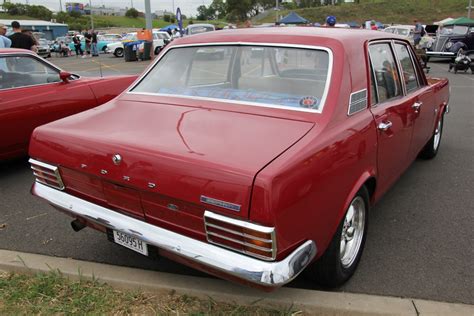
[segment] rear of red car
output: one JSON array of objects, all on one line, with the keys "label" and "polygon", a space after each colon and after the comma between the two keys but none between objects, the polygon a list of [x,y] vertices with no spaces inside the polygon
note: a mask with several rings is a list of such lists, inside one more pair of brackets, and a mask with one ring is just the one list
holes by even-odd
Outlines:
[{"label": "rear of red car", "polygon": [[317,254],[316,246],[313,240],[301,240],[283,256],[279,246],[293,244],[290,240],[279,241],[274,220],[261,223],[251,222],[252,198],[255,179],[260,172],[308,134],[322,118],[321,114],[326,100],[332,65],[332,54],[329,49],[308,47],[304,48],[289,45],[228,44],[218,45],[176,47],[169,50],[138,84],[119,98],[102,106],[44,126],[34,131],[30,148],[31,163],[37,179],[32,189],[33,194],[45,199],[55,207],[77,219],[74,223],[76,230],[85,224],[106,232],[113,241],[147,256],[152,248],[164,255],[211,273],[241,282],[272,288],[288,283],[305,268]]}]

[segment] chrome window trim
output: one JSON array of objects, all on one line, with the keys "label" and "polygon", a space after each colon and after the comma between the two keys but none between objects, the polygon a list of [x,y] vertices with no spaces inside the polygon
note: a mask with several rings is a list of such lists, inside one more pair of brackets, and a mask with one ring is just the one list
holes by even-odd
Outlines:
[{"label": "chrome window trim", "polygon": [[[0,58],[9,57],[30,57],[35,59],[41,63],[45,64],[49,66],[58,72],[58,76],[62,70],[53,64],[37,55],[32,53],[22,52],[20,53],[0,53]],[[62,83],[62,80],[57,82],[45,83],[41,84],[27,85],[19,87],[8,88],[2,89],[0,87],[0,91],[6,91],[16,89],[20,89],[24,88],[35,87],[51,85],[55,84]],[[79,78],[73,80],[77,80],[81,78],[81,76],[76,74],[70,74],[76,76]]]},{"label": "chrome window trim", "polygon": [[[368,44],[368,52],[370,60],[372,60],[370,53],[370,45],[374,44],[388,44],[391,50],[393,58],[394,58],[396,63],[399,82],[402,89],[403,94],[402,94],[398,96],[393,97],[382,102],[378,101],[380,100],[378,92],[378,86],[376,83],[377,97],[377,102],[374,106],[373,104],[372,107],[375,107],[379,105],[382,105],[393,100],[399,99],[404,97],[406,94],[403,93],[405,93],[405,89],[400,76],[400,70],[398,66],[398,60],[394,50],[393,43],[394,39],[381,39],[383,40],[378,40],[370,41]],[[374,73],[374,79],[377,80],[376,77],[375,71],[373,65],[372,69]],[[371,64],[372,65],[372,61]]]},{"label": "chrome window trim", "polygon": [[[167,46],[163,52],[156,60],[152,66],[136,80],[136,82],[124,93],[127,94],[174,97],[188,99],[219,102],[247,105],[263,107],[313,113],[322,113],[324,107],[326,102],[332,77],[333,65],[333,53],[330,48],[316,45],[304,45],[292,44],[276,43],[268,42],[264,43],[242,42],[239,41],[235,42],[220,42],[200,43],[186,44]],[[252,102],[228,100],[215,98],[188,96],[158,93],[140,92],[132,92],[142,81],[156,66],[159,62],[170,50],[178,48],[197,47],[205,47],[207,46],[256,46],[282,48],[291,48],[317,50],[322,50],[328,53],[328,71],[323,95],[321,98],[320,107],[316,110],[301,108],[297,108],[285,106],[277,106],[270,104]]]},{"label": "chrome window trim", "polygon": [[[272,261],[276,259],[277,250],[275,228],[259,225],[242,220],[239,220],[225,216],[206,210],[205,211],[203,217],[206,236],[207,241],[212,244],[229,249],[257,258],[267,261]],[[251,248],[271,253],[271,256],[265,256],[243,250],[240,250],[227,245],[216,242],[209,238],[210,235],[244,245],[249,247],[248,243],[243,243],[237,240],[211,232],[209,232],[207,226],[212,225],[211,227],[229,232],[231,230],[224,227],[218,227],[214,224],[207,223],[207,218],[237,226],[271,235],[271,248],[261,248],[255,245],[250,245]],[[237,231],[235,235],[240,235],[247,238],[262,241],[262,239],[256,236],[252,236],[247,234],[239,234]],[[264,238],[263,241],[268,242]]]},{"label": "chrome window trim", "polygon": [[417,81],[417,88],[412,90],[408,91],[408,87],[406,85],[405,80],[402,80],[404,85],[405,95],[407,95],[417,91],[422,88],[421,82],[420,79],[420,75],[418,71],[418,68],[415,63],[414,63],[412,50],[408,44],[402,41],[395,40],[393,43],[394,51],[396,57],[399,64],[400,70],[401,71],[403,70],[403,66],[402,66],[400,57],[397,52],[395,48],[395,45],[400,45],[405,46],[408,52],[408,54],[410,58],[412,66],[415,72],[415,76]]}]

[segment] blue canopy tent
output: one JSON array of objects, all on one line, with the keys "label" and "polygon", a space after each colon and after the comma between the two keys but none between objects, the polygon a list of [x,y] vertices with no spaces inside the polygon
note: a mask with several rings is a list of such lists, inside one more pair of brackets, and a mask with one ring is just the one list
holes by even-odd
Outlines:
[{"label": "blue canopy tent", "polygon": [[168,32],[173,30],[174,29],[178,29],[178,26],[177,26],[173,24],[169,25],[160,29],[160,31],[163,31]]},{"label": "blue canopy tent", "polygon": [[278,21],[278,24],[306,24],[310,22],[304,18],[300,16],[296,13],[295,12],[291,12],[285,17]]}]

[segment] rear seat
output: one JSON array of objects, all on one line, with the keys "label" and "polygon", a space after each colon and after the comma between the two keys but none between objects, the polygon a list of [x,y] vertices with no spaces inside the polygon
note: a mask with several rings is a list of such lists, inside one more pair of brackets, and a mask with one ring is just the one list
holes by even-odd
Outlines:
[{"label": "rear seat", "polygon": [[324,93],[325,83],[326,82],[306,79],[285,78],[274,76],[269,76],[265,77],[241,77],[239,80],[238,90],[256,90],[262,92],[281,93],[304,97],[307,96],[313,96],[320,99]]}]

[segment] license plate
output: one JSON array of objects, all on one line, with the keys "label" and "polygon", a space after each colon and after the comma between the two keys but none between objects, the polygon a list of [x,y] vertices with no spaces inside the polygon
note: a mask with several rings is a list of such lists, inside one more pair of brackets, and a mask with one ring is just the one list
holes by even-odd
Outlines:
[{"label": "license plate", "polygon": [[148,256],[148,248],[146,243],[141,240],[129,235],[122,232],[119,232],[114,230],[113,232],[114,242],[137,252],[143,255]]}]

